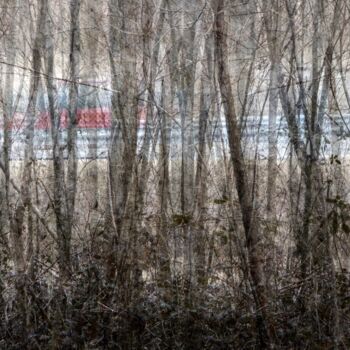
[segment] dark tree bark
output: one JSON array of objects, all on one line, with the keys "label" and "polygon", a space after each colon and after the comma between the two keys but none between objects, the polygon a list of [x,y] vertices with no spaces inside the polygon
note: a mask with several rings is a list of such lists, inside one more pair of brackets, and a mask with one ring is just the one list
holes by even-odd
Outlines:
[{"label": "dark tree bark", "polygon": [[225,24],[224,0],[213,0],[213,6],[215,17],[214,27],[215,43],[215,51],[218,74],[218,80],[226,119],[231,157],[232,164],[234,171],[236,186],[240,207],[248,252],[249,266],[252,283],[253,295],[256,303],[257,323],[260,335],[260,346],[264,348],[269,348],[273,346],[273,333],[268,314],[268,306],[267,291],[264,282],[263,257],[261,256],[260,237],[258,224],[254,217],[253,203],[251,201],[250,190],[240,142],[240,135],[235,108],[235,104],[230,81],[227,56],[227,42]]}]

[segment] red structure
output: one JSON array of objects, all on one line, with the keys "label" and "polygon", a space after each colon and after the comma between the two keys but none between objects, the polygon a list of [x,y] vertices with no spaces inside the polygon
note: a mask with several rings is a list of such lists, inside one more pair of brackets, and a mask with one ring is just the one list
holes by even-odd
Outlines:
[{"label": "red structure", "polygon": [[[111,113],[110,108],[104,107],[102,108],[86,108],[77,110],[77,127],[81,129],[107,129],[111,127]],[[35,122],[35,129],[43,131],[51,129],[51,120],[48,110],[39,114]],[[25,126],[25,113],[15,113],[8,127],[12,130],[22,130]],[[68,126],[68,110],[62,109],[60,116],[60,129],[66,129]],[[140,106],[139,111],[139,126],[143,128],[146,118],[146,108]]]}]

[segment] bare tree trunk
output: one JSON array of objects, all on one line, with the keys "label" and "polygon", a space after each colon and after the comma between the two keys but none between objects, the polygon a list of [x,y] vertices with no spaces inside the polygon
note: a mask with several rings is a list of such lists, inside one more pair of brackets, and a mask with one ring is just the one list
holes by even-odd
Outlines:
[{"label": "bare tree trunk", "polygon": [[[143,19],[143,59],[142,63],[143,75],[143,82],[145,86],[144,96],[145,102],[143,108],[146,108],[146,118],[143,128],[144,132],[140,155],[141,160],[140,165],[136,167],[138,173],[134,180],[135,184],[135,220],[134,228],[131,233],[133,241],[132,246],[134,256],[136,261],[138,261],[137,257],[142,249],[137,243],[138,241],[137,237],[138,233],[142,231],[143,221],[143,216],[145,209],[145,196],[149,187],[150,172],[152,167],[158,138],[158,133],[159,127],[155,128],[156,124],[155,115],[155,106],[158,106],[159,98],[157,95],[159,84],[156,84],[160,48],[165,16],[164,5],[164,0],[160,1],[158,6],[153,1],[145,0],[143,3],[142,21]],[[139,268],[134,264],[135,269]]]},{"label": "bare tree trunk", "polygon": [[269,131],[268,135],[269,139],[268,143],[269,145],[268,168],[267,191],[267,209],[269,216],[273,219],[276,214],[276,201],[275,203],[276,189],[277,165],[277,117],[278,95],[278,87],[277,76],[276,63],[272,62],[270,70],[270,77],[269,110]]},{"label": "bare tree trunk", "polygon": [[0,202],[1,200],[0,230],[1,236],[5,238],[7,249],[9,248],[8,241],[10,230],[10,162],[11,140],[11,130],[10,126],[14,113],[14,100],[13,96],[14,92],[14,66],[16,58],[16,49],[15,45],[16,39],[16,28],[15,23],[16,17],[11,16],[11,8],[9,8],[10,2],[6,0],[1,12],[1,16],[8,26],[8,33],[4,40],[3,44],[6,54],[6,58],[9,65],[6,66],[6,75],[5,79],[0,81],[1,97],[3,112],[3,136],[1,152],[1,159],[5,167],[5,173],[0,175]]},{"label": "bare tree trunk", "polygon": [[158,281],[159,287],[167,288],[171,278],[170,259],[170,251],[168,243],[169,238],[168,233],[169,228],[167,222],[169,195],[169,164],[170,126],[165,111],[165,97],[166,93],[164,79],[162,85],[161,97],[159,114],[161,127],[160,130],[160,151],[158,191],[160,212],[159,225],[157,232],[158,248]]},{"label": "bare tree trunk", "polygon": [[206,207],[208,198],[208,187],[207,183],[208,179],[208,147],[207,142],[209,115],[213,109],[212,105],[215,95],[214,86],[211,82],[215,80],[213,67],[214,55],[214,48],[213,50],[214,38],[212,34],[205,39],[205,49],[204,56],[207,61],[202,73],[200,90],[199,123],[198,138],[197,161],[195,183],[196,194],[195,211],[195,218],[199,226],[196,230],[195,240],[194,244],[196,280],[200,286],[205,286],[208,281],[208,277],[209,255],[207,264],[206,259],[208,232],[205,221],[208,213]]},{"label": "bare tree trunk", "polygon": [[[50,118],[52,144],[53,174],[54,178],[53,189],[53,202],[56,221],[56,232],[58,244],[58,252],[60,264],[60,271],[63,278],[67,278],[67,272],[65,264],[70,262],[65,260],[67,256],[65,250],[65,244],[66,235],[70,230],[70,223],[67,210],[68,210],[67,203],[65,180],[65,175],[63,159],[63,148],[60,143],[61,123],[61,111],[57,111],[55,107],[56,87],[53,80],[54,72],[54,40],[52,28],[52,23],[50,19],[47,19],[45,34],[46,35],[44,57],[46,72],[46,85],[48,100],[48,107]],[[49,12],[50,10],[47,3],[45,11]]]},{"label": "bare tree trunk", "polygon": [[[302,172],[304,201],[303,206],[302,223],[296,238],[297,242],[297,250],[301,264],[301,281],[304,282],[311,267],[311,272],[318,271],[322,282],[315,278],[315,287],[322,298],[326,298],[329,290],[328,280],[332,284],[336,284],[330,248],[329,225],[314,224],[315,216],[322,222],[327,222],[325,201],[326,195],[324,189],[322,177],[323,171],[319,164],[320,154],[321,138],[328,97],[332,79],[332,70],[337,24],[341,8],[341,1],[336,1],[334,5],[333,17],[330,24],[330,34],[324,55],[320,52],[323,46],[324,38],[320,36],[321,26],[325,23],[324,2],[315,1],[312,6],[315,10],[313,21],[312,52],[312,65],[311,96],[310,107],[308,107],[302,74],[299,69],[300,64],[297,56],[294,1],[288,1],[287,8],[291,32],[292,48],[291,52],[293,63],[297,65],[298,81],[300,89],[299,98],[305,121],[305,143],[301,141],[299,128],[296,118],[296,110],[293,106],[294,102],[290,100],[288,91],[289,87],[284,84],[281,68],[279,68],[278,77],[280,88],[280,98],[283,109],[286,116],[292,145],[297,157]],[[335,309],[337,309],[336,295],[333,299]],[[302,301],[304,312],[307,304]],[[271,38],[267,32],[267,38],[271,43]],[[336,344],[338,336],[334,335]],[[336,313],[334,320],[339,316]],[[335,326],[334,332],[339,328]],[[319,331],[318,327],[315,331]]]},{"label": "bare tree trunk", "polygon": [[195,270],[196,274],[195,276],[200,286],[204,286],[207,280],[206,275],[206,233],[207,233],[205,221],[206,213],[205,207],[207,199],[207,186],[206,184],[207,178],[206,135],[210,106],[210,96],[211,98],[209,83],[202,77],[201,88],[199,124],[199,136],[198,151],[195,182],[196,194],[196,205],[195,209],[196,219],[198,227],[195,232],[194,248],[195,256]]},{"label": "bare tree trunk", "polygon": [[216,58],[218,73],[218,78],[228,131],[229,144],[231,153],[231,158],[234,171],[237,192],[240,206],[248,253],[249,265],[252,282],[253,294],[255,301],[258,320],[258,327],[260,335],[260,346],[264,348],[269,348],[273,346],[272,327],[268,315],[268,306],[266,286],[264,280],[263,259],[261,252],[258,223],[254,217],[253,204],[251,201],[250,191],[240,143],[240,132],[238,126],[234,100],[231,86],[228,68],[226,34],[224,16],[224,0],[214,0],[213,5],[215,16],[214,30],[215,40]]},{"label": "bare tree trunk", "polygon": [[[20,198],[11,219],[11,239],[16,275],[16,286],[18,301],[18,307],[22,317],[20,327],[22,339],[26,339],[26,335],[28,330],[28,322],[30,318],[27,302],[26,270],[27,268],[24,245],[24,241],[25,221],[26,217],[30,220],[32,204],[33,166],[34,158],[33,145],[37,95],[39,87],[41,64],[41,52],[43,40],[42,34],[44,29],[46,16],[45,7],[45,0],[41,0],[32,52],[32,73],[30,79],[30,88],[29,99],[25,115],[26,122],[25,137],[25,143],[24,166],[21,176]],[[30,226],[28,228],[28,240],[32,239],[33,232]]]},{"label": "bare tree trunk", "polygon": [[116,200],[118,183],[117,182],[117,174],[119,173],[118,162],[120,162],[121,156],[123,151],[121,118],[119,114],[118,99],[120,92],[120,73],[117,66],[117,59],[121,50],[120,35],[116,25],[119,20],[118,5],[117,1],[111,0],[109,3],[109,43],[110,47],[109,52],[109,58],[111,74],[111,83],[113,91],[111,98],[111,133],[110,150],[108,158],[107,201],[106,211],[105,226],[106,231],[111,237],[111,242],[106,249],[107,258],[106,263],[106,267],[108,278],[114,278],[117,262],[116,253],[120,232],[120,218],[116,216]]},{"label": "bare tree trunk", "polygon": [[67,153],[68,159],[66,195],[66,208],[67,214],[66,219],[67,221],[66,228],[59,240],[59,263],[62,276],[64,279],[69,278],[71,271],[71,240],[74,222],[75,204],[77,185],[77,160],[76,153],[77,121],[78,93],[79,68],[80,52],[80,31],[79,24],[80,0],[70,0],[70,54],[69,61],[70,79],[72,82],[70,85],[69,94],[68,117],[67,142]]},{"label": "bare tree trunk", "polygon": [[[176,86],[180,118],[181,132],[181,164],[180,187],[180,210],[183,217],[188,216],[192,216],[194,207],[194,150],[194,122],[193,118],[194,108],[194,97],[195,79],[198,51],[197,45],[194,45],[198,24],[195,15],[197,7],[197,3],[191,4],[187,12],[185,9],[189,4],[184,1],[181,4],[182,9],[181,16],[182,29],[179,41],[179,52],[176,58],[179,66],[179,74]],[[190,224],[183,224],[182,233],[184,241],[184,271],[187,276],[186,278],[190,287],[192,280],[194,271],[193,254],[193,230]]]},{"label": "bare tree trunk", "polygon": [[[6,257],[11,255],[12,250],[11,241],[11,237],[10,216],[11,212],[10,201],[10,162],[11,140],[10,123],[13,117],[14,111],[13,105],[14,101],[13,95],[14,93],[14,66],[16,58],[16,48],[15,46],[17,30],[15,23],[18,17],[11,16],[10,2],[7,0],[2,3],[0,15],[4,24],[8,29],[7,36],[3,36],[0,43],[4,51],[6,59],[10,65],[0,68],[0,92],[1,108],[3,113],[2,126],[3,133],[0,147],[1,153],[1,161],[4,165],[4,172],[0,172],[0,213],[1,259],[1,265],[0,269],[2,274],[5,275],[7,271],[8,265],[6,262]],[[2,295],[5,288],[4,282],[0,280],[0,312],[4,315],[6,308],[5,301]]]},{"label": "bare tree trunk", "polygon": [[[154,134],[154,107],[157,103],[156,93],[155,89],[156,83],[160,45],[160,41],[163,29],[165,15],[164,8],[164,1],[161,1],[159,8],[159,16],[155,30],[155,34],[153,29],[154,13],[156,8],[152,5],[153,1],[145,0],[144,5],[143,17],[144,21],[143,28],[143,71],[146,90],[146,118],[144,128],[144,139],[141,151],[141,160],[137,199],[137,205],[141,211],[144,204],[144,197],[146,190],[146,185],[149,178],[150,162],[149,158],[150,148]],[[153,139],[153,143],[157,143],[157,139]]]},{"label": "bare tree trunk", "polygon": [[[107,273],[112,277],[117,271],[117,278],[122,280],[129,279],[131,270],[127,259],[129,246],[132,240],[129,234],[132,227],[134,205],[128,205],[131,195],[135,172],[137,144],[138,115],[136,50],[138,40],[135,34],[137,29],[136,25],[138,16],[138,8],[134,3],[127,4],[113,0],[109,0],[110,22],[109,38],[110,48],[109,57],[112,80],[113,93],[112,98],[112,140],[109,155],[109,213],[114,231],[110,237],[111,241],[109,249]],[[125,268],[117,268],[121,261],[127,261]],[[118,28],[118,19],[121,24]]]},{"label": "bare tree trunk", "polygon": [[[97,128],[93,128],[87,131],[88,139],[88,157],[91,161],[87,168],[86,177],[86,184],[84,188],[86,194],[88,210],[89,229],[92,235],[96,234],[96,227],[98,223],[98,210],[100,201],[99,190],[99,173],[98,148],[99,144],[98,139]],[[100,37],[99,10],[97,2],[92,0],[86,2],[86,7],[87,14],[85,19],[87,24],[93,23],[94,27],[87,32],[85,40],[86,40],[86,53],[88,57],[88,61],[85,67],[85,78],[87,79],[87,83],[94,85],[98,85],[97,79],[98,63],[98,55],[100,48],[99,41]],[[96,123],[100,110],[98,91],[99,89],[88,87],[88,95],[86,99],[86,104],[85,108],[91,109],[96,111]],[[100,127],[98,124],[96,127]]]}]

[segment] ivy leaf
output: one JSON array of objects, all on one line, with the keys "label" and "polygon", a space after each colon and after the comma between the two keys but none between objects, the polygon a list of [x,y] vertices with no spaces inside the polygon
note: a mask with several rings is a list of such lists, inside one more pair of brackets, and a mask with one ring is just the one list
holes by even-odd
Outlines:
[{"label": "ivy leaf", "polygon": [[226,235],[222,235],[220,238],[221,241],[221,245],[227,245],[228,241],[228,237]]},{"label": "ivy leaf", "polygon": [[173,224],[177,226],[182,225],[189,224],[192,218],[192,216],[187,214],[175,214],[172,216]]},{"label": "ivy leaf", "polygon": [[227,196],[223,196],[223,197],[218,199],[214,199],[214,203],[217,204],[224,204],[228,201],[228,197]]},{"label": "ivy leaf", "polygon": [[343,222],[342,225],[342,230],[345,232],[343,233],[349,234],[350,232],[350,228],[347,224]]}]

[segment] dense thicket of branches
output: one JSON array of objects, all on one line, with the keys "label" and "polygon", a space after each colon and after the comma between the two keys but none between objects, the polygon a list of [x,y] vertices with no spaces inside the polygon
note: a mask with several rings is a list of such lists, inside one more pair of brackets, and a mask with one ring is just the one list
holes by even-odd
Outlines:
[{"label": "dense thicket of branches", "polygon": [[60,349],[345,349],[350,348],[350,297],[349,252],[350,214],[349,177],[350,92],[350,9],[348,0],[98,0],[0,0],[0,337],[0,349]]}]

